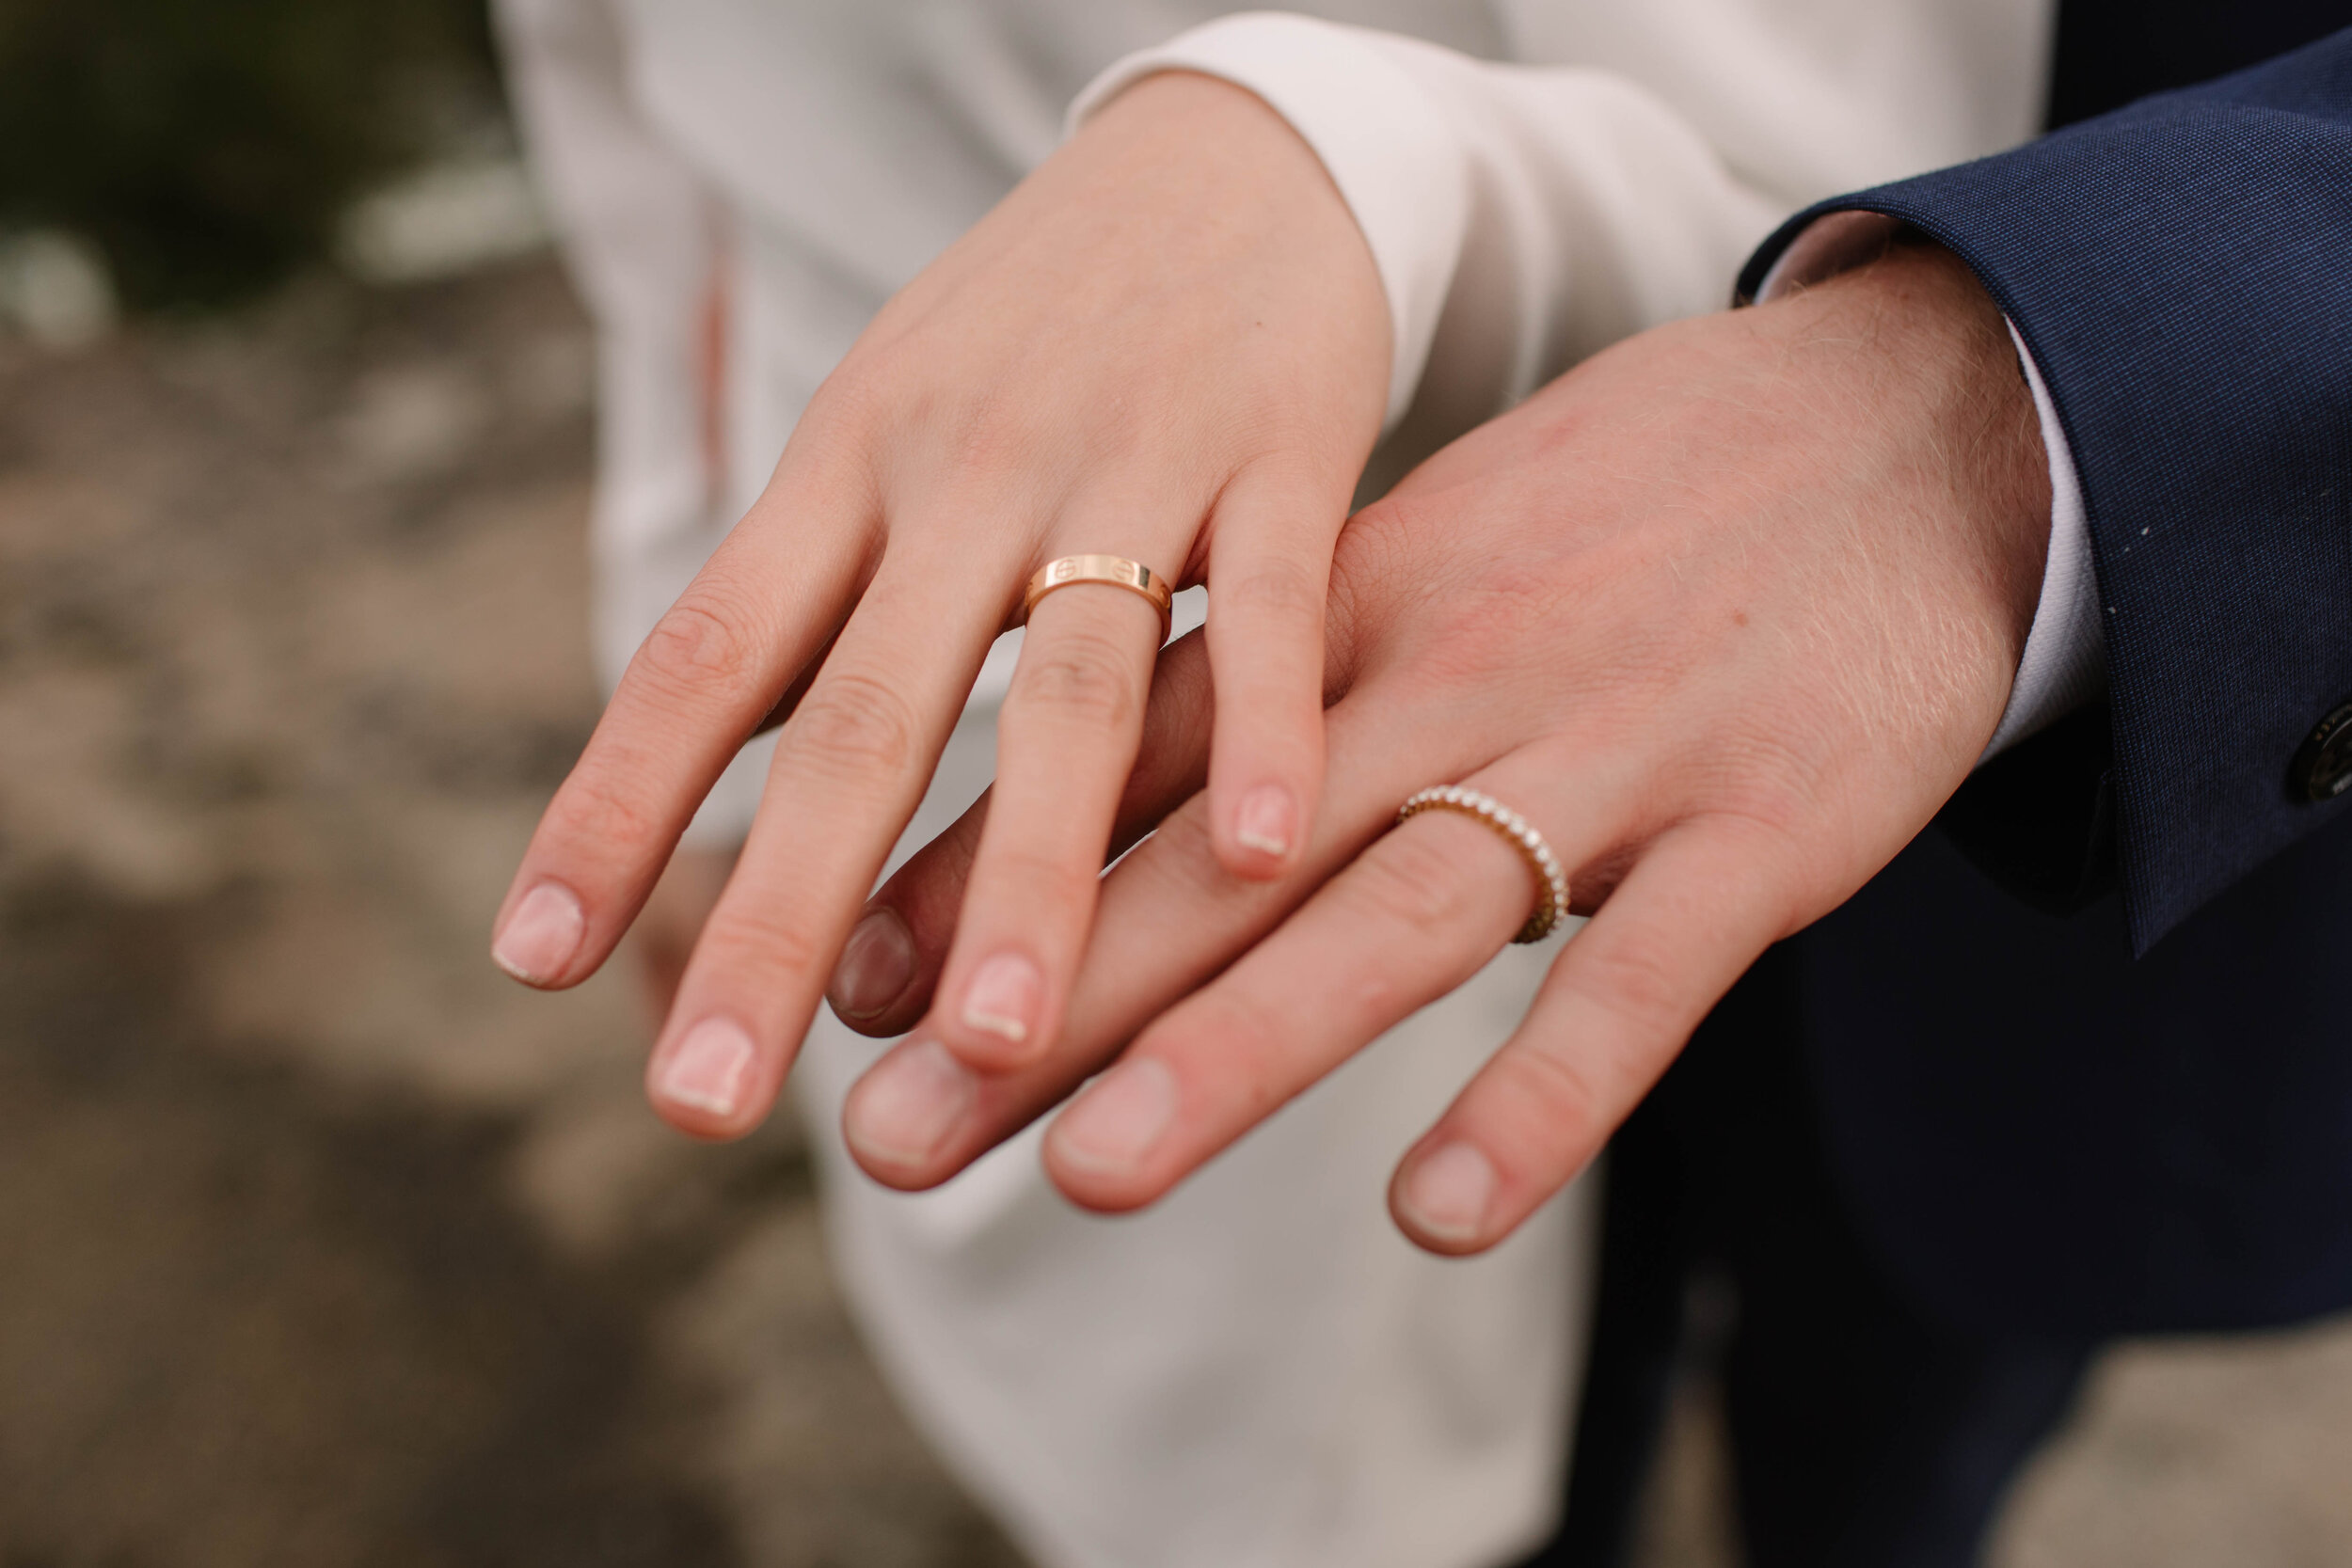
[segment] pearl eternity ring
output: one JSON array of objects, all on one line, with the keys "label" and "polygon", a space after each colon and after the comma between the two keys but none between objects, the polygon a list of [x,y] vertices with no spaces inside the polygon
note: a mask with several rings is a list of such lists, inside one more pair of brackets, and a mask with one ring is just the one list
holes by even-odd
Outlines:
[{"label": "pearl eternity ring", "polygon": [[1457,785],[1425,788],[1409,797],[1399,810],[1397,823],[1430,810],[1450,811],[1474,818],[1503,837],[1525,862],[1536,883],[1536,903],[1513,942],[1531,944],[1550,933],[1569,911],[1568,881],[1559,863],[1541,834],[1518,813],[1484,793]]}]

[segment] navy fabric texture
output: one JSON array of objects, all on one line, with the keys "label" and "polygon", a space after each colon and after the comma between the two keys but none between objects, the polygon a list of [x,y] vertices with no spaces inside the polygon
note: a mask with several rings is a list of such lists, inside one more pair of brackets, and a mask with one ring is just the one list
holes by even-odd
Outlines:
[{"label": "navy fabric texture", "polygon": [[2352,696],[2352,30],[2271,63],[2201,88],[2159,96],[2003,155],[1822,204],[1788,224],[1751,262],[1742,285],[1751,290],[1793,232],[1825,211],[1862,208],[1901,217],[1970,263],[2036,356],[2071,442],[2086,499],[2108,647],[2118,858],[2134,944],[2142,951],[2198,907],[2298,838],[2352,809],[2352,797],[2318,806],[2290,798],[2288,764],[2318,718]]},{"label": "navy fabric texture", "polygon": [[2084,1336],[2201,1331],[2289,1323],[2352,1306],[2352,1056],[2344,1029],[2352,968],[2352,822],[2341,822],[2261,867],[2138,959],[2130,951],[2113,895],[2069,917],[2032,912],[1963,862],[1944,835],[1927,833],[1851,903],[1787,945],[1801,977],[1795,1003],[1830,1165],[1854,1221],[1910,1294],[1953,1326],[1982,1335]]},{"label": "navy fabric texture", "polygon": [[[1723,1003],[1613,1144],[1592,1358],[1581,1407],[1568,1512],[1543,1568],[1621,1568],[1670,1384],[1692,1349],[1692,1281],[1734,1290],[1725,1395],[1746,1544],[1754,1560],[1919,1568],[1973,1560],[2008,1481],[2063,1410],[2092,1348],[2118,1333],[2222,1330],[2298,1322],[2352,1303],[2352,808],[2289,805],[2282,777],[2303,731],[2352,684],[2345,455],[2352,321],[2352,48],[2350,0],[2061,0],[2048,103],[2053,124],[2085,123],[2007,156],[1822,205],[1776,235],[1745,270],[1749,292],[1795,232],[1822,211],[1866,207],[1900,214],[1967,258],[2049,372],[2084,477],[2115,657],[2116,699],[2074,715],[1979,770],[1922,836],[1845,907],[1767,955]],[[2201,90],[2149,98],[2315,41],[2319,46]]]},{"label": "navy fabric texture", "polygon": [[2292,798],[2289,762],[2318,718],[2352,696],[2352,30],[2251,71],[2142,102],[1994,158],[1827,203],[1784,228],[1745,270],[1750,290],[1793,233],[1820,212],[1859,208],[1899,215],[1963,256],[2020,330],[2048,380],[2083,482],[2109,652],[2111,698],[1979,775],[1944,818],[1849,904],[1784,948],[1802,978],[1791,1006],[1838,1192],[1896,1280],[1937,1317],[1983,1335],[2088,1335],[2233,1328],[2296,1322],[2352,1303],[2352,798],[2314,805]]},{"label": "navy fabric texture", "polygon": [[2063,0],[2058,8],[2045,126],[2053,129],[2106,114],[2156,92],[2198,84],[2273,59],[2352,24],[2352,7],[2344,0]]}]

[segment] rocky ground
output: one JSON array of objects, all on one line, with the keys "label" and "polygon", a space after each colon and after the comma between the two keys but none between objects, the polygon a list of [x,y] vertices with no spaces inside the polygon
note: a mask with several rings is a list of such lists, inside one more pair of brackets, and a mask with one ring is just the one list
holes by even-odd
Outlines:
[{"label": "rocky ground", "polygon": [[[728,1150],[691,1147],[657,1128],[637,1098],[642,1019],[617,978],[554,999],[513,988],[483,958],[487,919],[536,812],[594,721],[582,616],[590,342],[553,267],[531,261],[457,281],[390,292],[317,281],[230,325],[137,329],[64,356],[0,342],[0,1564],[8,1568],[333,1568],[341,1564],[1012,1568],[1014,1557],[921,1449],[864,1360],[824,1267],[803,1155],[787,1124]],[[2313,1565],[2352,1560],[2352,1333],[2340,1328],[2232,1345],[2131,1349],[2106,1367],[2076,1431],[2026,1483],[2002,1534],[2002,1568]],[[1651,1565],[1725,1563],[1709,1405],[1694,1386],[1652,1508]]]}]

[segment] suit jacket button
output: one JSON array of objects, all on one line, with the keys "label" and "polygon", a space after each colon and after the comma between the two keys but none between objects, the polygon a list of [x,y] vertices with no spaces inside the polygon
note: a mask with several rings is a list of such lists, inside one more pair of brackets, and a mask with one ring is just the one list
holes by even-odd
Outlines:
[{"label": "suit jacket button", "polygon": [[2352,702],[2347,702],[2324,717],[2300,747],[2290,768],[2289,791],[2308,801],[2325,801],[2352,791]]}]

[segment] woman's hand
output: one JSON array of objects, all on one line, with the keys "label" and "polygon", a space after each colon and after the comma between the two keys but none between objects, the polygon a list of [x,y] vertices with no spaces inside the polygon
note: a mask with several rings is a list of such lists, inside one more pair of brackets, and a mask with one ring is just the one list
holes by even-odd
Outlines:
[{"label": "woman's hand", "polygon": [[[1321,790],[1323,619],[1330,554],[1388,397],[1389,314],[1369,249],[1313,152],[1253,95],[1200,75],[1150,77],[1121,96],[883,310],[806,411],[766,493],[640,650],[582,758],[546,813],[500,915],[495,953],[530,984],[568,987],[600,965],[637,912],[696,805],[739,745],[771,718],[786,725],[761,811],[736,871],[686,969],[648,1074],[661,1114],[702,1136],[739,1135],[765,1115],[883,859],[917,804],[991,641],[1018,619],[1025,583],[1045,562],[1075,552],[1122,555],[1172,580],[1211,582],[1209,651],[1223,702],[1209,776],[1216,854],[1228,873],[1262,879],[1295,871]],[[996,813],[976,842],[936,1037],[977,1065],[1011,1068],[1052,1048],[1091,917],[1114,809],[1134,758],[1162,623],[1152,607],[1119,589],[1083,585],[1038,605],[1001,719]],[[885,979],[895,953],[866,943],[850,960]]]},{"label": "woman's hand", "polygon": [[[2037,599],[2050,513],[2046,456],[2001,317],[1963,266],[1940,248],[1907,245],[1806,295],[1654,330],[1589,361],[1517,411],[1453,445],[1348,526],[1333,571],[1327,795],[1301,863],[1271,883],[1224,876],[1197,782],[1208,683],[1192,648],[1165,659],[1142,757],[1123,812],[1122,842],[1174,811],[1113,873],[1061,1039],[1049,1059],[1013,1074],[975,1074],[943,1048],[940,1007],[854,1088],[844,1114],[850,1147],[874,1176],[903,1188],[938,1183],[1100,1071],[1047,1133],[1048,1172],[1081,1205],[1113,1212],[1145,1205],[1391,1024],[1469,978],[1510,938],[1530,911],[1530,871],[1502,836],[1461,816],[1433,812],[1391,828],[1401,800],[1424,785],[1462,782],[1518,810],[1554,848],[1591,923],[1565,946],[1523,1024],[1403,1162],[1391,1198],[1398,1223],[1427,1248],[1470,1253],[1497,1243],[1593,1156],[1716,1001],[1767,945],[1834,909],[1897,853],[1967,775],[2001,714]],[[961,868],[988,814],[978,810],[895,877],[867,918],[914,953],[916,981],[873,1014],[878,1031],[914,1023],[952,925]]]}]

